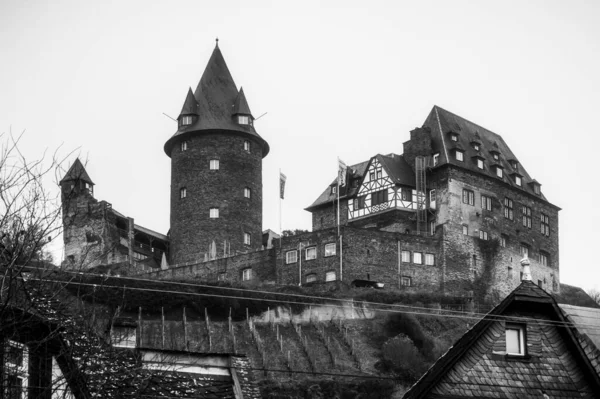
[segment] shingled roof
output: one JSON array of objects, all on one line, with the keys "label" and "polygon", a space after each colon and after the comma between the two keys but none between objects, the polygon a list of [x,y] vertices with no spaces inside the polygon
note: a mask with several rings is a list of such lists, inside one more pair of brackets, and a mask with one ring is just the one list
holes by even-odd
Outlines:
[{"label": "shingled roof", "polygon": [[[402,398],[433,398],[492,397],[512,398],[541,397],[545,393],[552,398],[593,397],[600,389],[600,379],[594,367],[600,361],[600,352],[583,349],[579,332],[564,316],[553,297],[530,281],[525,281],[480,321],[462,336],[421,378]],[[496,352],[504,349],[504,323],[516,319],[527,323],[527,356],[513,357]]]},{"label": "shingled roof", "polygon": [[[198,117],[192,125],[179,126],[177,132],[165,143],[164,150],[170,157],[171,150],[176,140],[193,134],[200,134],[204,132],[226,132],[251,136],[260,141],[263,151],[263,157],[269,153],[269,145],[255,130],[252,124],[237,124],[233,117],[235,105],[239,100],[239,108],[249,112],[249,108],[243,92],[238,90],[217,43],[204,72],[193,95],[197,103],[197,113]],[[184,107],[188,104],[189,92]]]},{"label": "shingled roof", "polygon": [[60,181],[60,183],[71,181],[81,180],[93,185],[94,184],[89,176],[86,171],[85,168],[79,159],[77,158],[64,176]]},{"label": "shingled roof", "polygon": [[[350,174],[349,181],[356,179],[360,179],[359,185],[353,188],[351,184],[347,184],[343,187],[340,187],[340,199],[348,199],[356,196],[360,188],[360,184],[364,178],[372,159],[377,159],[385,170],[391,180],[397,184],[415,187],[415,175],[411,168],[401,155],[391,153],[386,155],[378,154],[366,161],[353,165],[349,167]],[[337,183],[337,176],[332,182],[306,210],[310,211],[320,206],[328,204],[337,199],[337,194],[331,193],[330,186]]]},{"label": "shingled roof", "polygon": [[[501,136],[485,128],[435,105],[422,126],[425,128],[429,128],[431,132],[432,146],[433,151],[439,153],[438,167],[449,164],[495,177],[495,171],[489,166],[498,165],[502,167],[505,175],[504,180],[507,184],[545,199],[544,194],[534,194],[533,183],[540,184],[531,177]],[[456,160],[452,152],[453,148],[464,151],[464,162]],[[485,166],[484,170],[479,169],[474,159],[479,158],[485,159]],[[510,176],[516,174],[522,177],[522,185],[518,186]],[[457,141],[452,141],[451,134],[457,135]],[[492,156],[495,151],[500,159],[496,160]],[[474,148],[473,143],[479,144],[479,151]]]}]

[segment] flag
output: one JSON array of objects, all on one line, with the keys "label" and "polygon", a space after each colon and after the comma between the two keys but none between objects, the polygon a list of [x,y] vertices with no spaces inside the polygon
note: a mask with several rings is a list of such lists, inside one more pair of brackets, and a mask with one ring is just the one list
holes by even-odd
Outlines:
[{"label": "flag", "polygon": [[286,177],[284,174],[280,172],[280,198],[283,199],[284,199],[284,195],[285,187]]},{"label": "flag", "polygon": [[345,186],[346,180],[347,170],[347,166],[342,160],[338,158],[338,185],[341,186]]}]

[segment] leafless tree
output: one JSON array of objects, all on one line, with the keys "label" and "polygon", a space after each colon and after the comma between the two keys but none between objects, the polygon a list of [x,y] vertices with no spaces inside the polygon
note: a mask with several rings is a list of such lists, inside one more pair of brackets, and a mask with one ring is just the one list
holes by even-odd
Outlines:
[{"label": "leafless tree", "polygon": [[600,290],[595,289],[591,289],[586,293],[599,305],[600,305]]}]

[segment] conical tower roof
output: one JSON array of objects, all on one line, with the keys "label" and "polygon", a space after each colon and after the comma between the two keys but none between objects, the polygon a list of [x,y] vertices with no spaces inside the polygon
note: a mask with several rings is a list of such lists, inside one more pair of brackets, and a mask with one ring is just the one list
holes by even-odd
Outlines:
[{"label": "conical tower roof", "polygon": [[72,165],[65,175],[61,180],[60,183],[71,181],[82,180],[90,184],[94,184],[89,176],[79,158],[77,158]]},{"label": "conical tower roof", "polygon": [[198,106],[198,118],[192,125],[180,126],[177,132],[165,143],[164,149],[169,157],[174,144],[178,139],[205,132],[216,132],[230,133],[251,136],[260,141],[263,149],[263,158],[269,151],[268,143],[258,135],[253,126],[249,124],[238,124],[233,117],[236,104],[239,99],[240,107],[244,106],[249,115],[249,107],[243,93],[238,92],[237,88],[217,43],[210,58],[198,85],[193,94]]},{"label": "conical tower roof", "polygon": [[194,96],[193,92],[192,91],[189,87],[188,91],[184,104],[180,113],[180,117],[182,115],[188,115],[192,114],[194,115],[198,115],[198,103]]},{"label": "conical tower roof", "polygon": [[237,114],[252,115],[248,104],[244,94],[243,88],[241,88],[236,99],[233,110],[233,115]]}]

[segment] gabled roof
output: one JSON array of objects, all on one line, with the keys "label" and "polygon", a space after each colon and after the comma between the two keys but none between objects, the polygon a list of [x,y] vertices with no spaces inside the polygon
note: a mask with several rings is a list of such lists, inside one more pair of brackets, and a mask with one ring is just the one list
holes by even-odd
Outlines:
[{"label": "gabled roof", "polygon": [[244,93],[243,88],[241,88],[236,99],[233,110],[233,115],[239,114],[252,115]]},{"label": "gabled roof", "polygon": [[[440,152],[438,166],[449,164],[474,171],[474,172],[488,174],[495,177],[495,172],[488,167],[496,163],[503,167],[506,174],[510,175],[516,171],[508,161],[513,160],[518,162],[517,158],[500,135],[459,116],[447,111],[435,105],[422,126],[429,128],[431,132],[432,146],[433,152]],[[523,186],[517,186],[513,179],[504,177],[504,182],[515,187],[545,199],[543,194],[534,194],[533,188],[528,185],[533,180],[519,161],[517,172],[523,177]],[[469,161],[475,156],[482,156],[486,161],[486,167],[483,171],[477,167],[476,163]],[[456,148],[466,151],[465,152],[464,162],[456,160],[451,151]],[[493,151],[499,153],[501,158],[497,161],[492,156]],[[470,143],[477,142],[481,146],[478,152]],[[458,141],[452,141],[450,137],[451,132],[458,136]]]},{"label": "gabled roof", "polygon": [[[165,143],[164,150],[169,157],[176,138],[204,132],[226,132],[252,136],[261,143],[263,150],[263,157],[269,153],[269,144],[259,136],[252,125],[238,124],[233,117],[235,104],[238,99],[238,90],[221,52],[217,44],[193,95],[198,105],[198,117],[192,125],[180,126],[175,134]],[[245,106],[249,112],[249,108],[246,102]],[[243,105],[240,99],[240,106]]]},{"label": "gabled roof", "polygon": [[70,181],[82,180],[90,184],[94,184],[89,176],[78,157],[64,176],[59,183]]},{"label": "gabled roof", "polygon": [[[590,383],[595,392],[600,391],[600,378],[593,365],[600,361],[600,352],[584,351],[576,327],[572,326],[564,316],[553,297],[530,281],[524,281],[498,305],[461,337],[404,395],[403,399],[441,397],[434,392],[437,386],[443,383],[456,386],[454,390],[462,393],[450,397],[541,397],[541,390],[551,388],[550,397],[571,397]],[[485,347],[493,344],[493,340],[503,334],[503,330],[499,331],[498,323],[509,309],[515,310],[534,309],[541,314],[551,316],[550,323],[540,324],[540,342],[528,342],[528,348],[533,345],[556,354],[551,361],[541,356],[537,359],[510,361],[502,359],[496,360],[487,353]],[[574,368],[580,368],[588,380],[578,379],[570,372]],[[494,392],[502,392],[501,396],[494,396]],[[536,318],[531,324],[541,323]]]},{"label": "gabled roof", "polygon": [[597,348],[600,348],[600,309],[563,304],[561,303],[559,307],[570,321],[574,323],[580,333],[585,334],[590,338]]},{"label": "gabled roof", "polygon": [[189,87],[188,91],[184,104],[180,113],[180,116],[185,115],[198,115],[198,103],[194,96],[192,91]]},{"label": "gabled roof", "polygon": [[[361,183],[367,171],[372,159],[377,159],[385,170],[391,180],[395,183],[415,187],[415,175],[411,168],[401,155],[391,153],[387,155],[378,154],[366,161],[350,166],[349,169],[354,171],[349,180],[359,178]],[[318,207],[332,202],[337,199],[337,194],[331,193],[330,186],[336,183],[337,177],[332,182],[319,196],[310,206],[304,209],[309,211]],[[347,199],[356,196],[361,186],[353,187],[349,184],[345,186],[340,188],[340,199]]]}]

